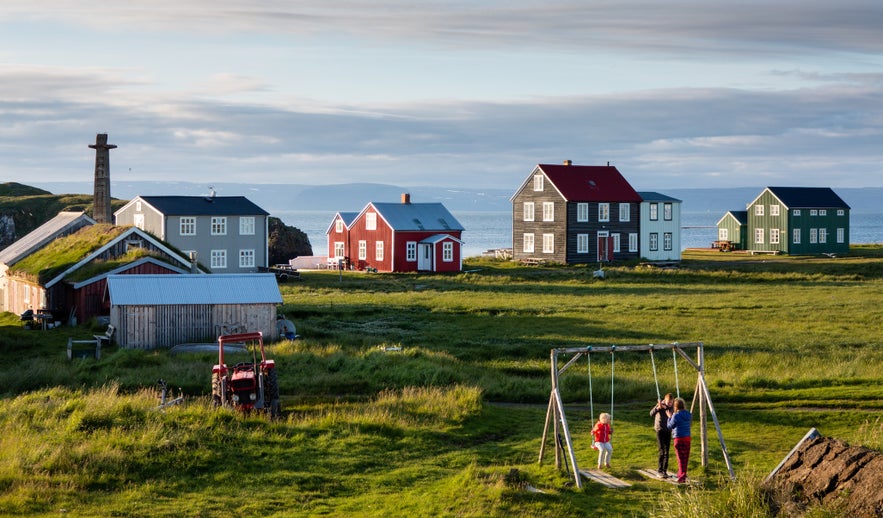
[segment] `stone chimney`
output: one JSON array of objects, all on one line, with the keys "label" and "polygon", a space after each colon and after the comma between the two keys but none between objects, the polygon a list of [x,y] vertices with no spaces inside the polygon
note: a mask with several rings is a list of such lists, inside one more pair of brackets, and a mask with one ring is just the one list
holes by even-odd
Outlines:
[{"label": "stone chimney", "polygon": [[569,160],[564,160],[563,163],[564,166],[570,166],[572,165],[572,161],[568,159]]},{"label": "stone chimney", "polygon": [[113,223],[111,209],[110,183],[109,172],[109,150],[118,147],[115,145],[107,144],[108,134],[97,134],[96,139],[96,144],[88,146],[96,151],[94,182],[93,211],[93,218],[98,223]]},{"label": "stone chimney", "polygon": [[408,193],[402,193],[401,196],[401,203],[404,204],[410,204],[410,194]]}]

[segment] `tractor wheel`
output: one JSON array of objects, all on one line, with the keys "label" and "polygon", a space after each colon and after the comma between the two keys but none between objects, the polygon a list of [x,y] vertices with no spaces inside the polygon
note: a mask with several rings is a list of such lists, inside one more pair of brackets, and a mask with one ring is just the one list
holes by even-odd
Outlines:
[{"label": "tractor wheel", "polygon": [[265,407],[272,418],[278,417],[281,413],[281,406],[279,398],[279,392],[276,368],[268,370],[266,378],[265,397]]},{"label": "tractor wheel", "polygon": [[221,392],[221,382],[220,377],[218,373],[212,373],[212,397],[213,405],[217,407],[221,405],[222,401]]}]

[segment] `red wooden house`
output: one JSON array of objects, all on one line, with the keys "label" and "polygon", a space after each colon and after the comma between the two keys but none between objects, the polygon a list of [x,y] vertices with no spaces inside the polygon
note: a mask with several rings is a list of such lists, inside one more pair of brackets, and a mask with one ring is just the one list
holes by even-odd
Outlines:
[{"label": "red wooden house", "polygon": [[362,270],[370,268],[386,272],[431,271],[435,272],[460,271],[462,267],[462,233],[465,229],[441,203],[411,203],[408,193],[402,195],[401,203],[370,203],[349,222],[349,213],[338,213],[328,230],[328,257],[340,259],[349,268]]}]

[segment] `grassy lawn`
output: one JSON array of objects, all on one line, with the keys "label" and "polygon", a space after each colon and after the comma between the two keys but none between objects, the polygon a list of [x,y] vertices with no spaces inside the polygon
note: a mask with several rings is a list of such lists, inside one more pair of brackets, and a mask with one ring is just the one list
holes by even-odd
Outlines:
[{"label": "grassy lawn", "polygon": [[[136,516],[299,515],[414,516],[576,516],[602,511],[611,516],[673,515],[658,501],[690,493],[706,516],[769,516],[762,503],[744,498],[811,427],[854,444],[883,449],[883,359],[878,322],[883,321],[883,249],[866,245],[841,258],[748,256],[715,252],[688,252],[678,270],[643,269],[631,264],[606,267],[606,279],[593,279],[593,267],[521,267],[513,263],[474,259],[454,275],[302,272],[302,282],[280,285],[285,303],[280,311],[296,323],[303,340],[274,343],[269,350],[279,367],[284,416],[276,421],[210,408],[210,371],[217,357],[209,353],[173,356],[164,351],[106,350],[101,360],[66,361],[67,337],[86,338],[104,329],[84,327],[24,332],[15,314],[0,316],[0,376],[4,378],[0,443],[0,515]],[[708,468],[700,467],[696,445],[690,470],[702,487],[689,490],[641,478],[634,470],[655,465],[655,441],[648,413],[657,395],[649,353],[621,352],[615,356],[613,474],[634,485],[617,491],[590,483],[576,489],[567,473],[555,469],[551,441],[542,466],[537,462],[550,388],[550,348],[677,342],[705,343],[706,378],[739,481],[730,483],[712,426]],[[588,364],[574,365],[561,379],[562,392],[580,466],[591,466],[589,397],[597,413],[610,410],[610,358],[593,354],[590,395]],[[675,365],[669,352],[655,353],[660,390],[691,398],[697,375],[682,359]],[[185,391],[186,404],[157,411],[156,382],[160,378]]]}]

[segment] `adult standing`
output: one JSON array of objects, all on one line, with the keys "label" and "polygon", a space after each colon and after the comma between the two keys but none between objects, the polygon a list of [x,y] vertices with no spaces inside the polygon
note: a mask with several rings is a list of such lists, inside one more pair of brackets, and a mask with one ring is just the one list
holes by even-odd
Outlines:
[{"label": "adult standing", "polygon": [[678,470],[677,479],[678,483],[685,483],[687,478],[687,467],[690,453],[691,435],[691,426],[692,416],[690,412],[686,410],[686,402],[681,398],[677,398],[674,402],[674,413],[668,420],[667,427],[672,431],[678,464]]},{"label": "adult standing", "polygon": [[654,420],[654,429],[656,434],[658,449],[658,473],[661,478],[668,478],[668,465],[670,448],[672,433],[668,426],[668,420],[674,414],[673,405],[673,399],[672,394],[667,393],[662,400],[658,400],[657,404],[650,410],[650,415]]}]

